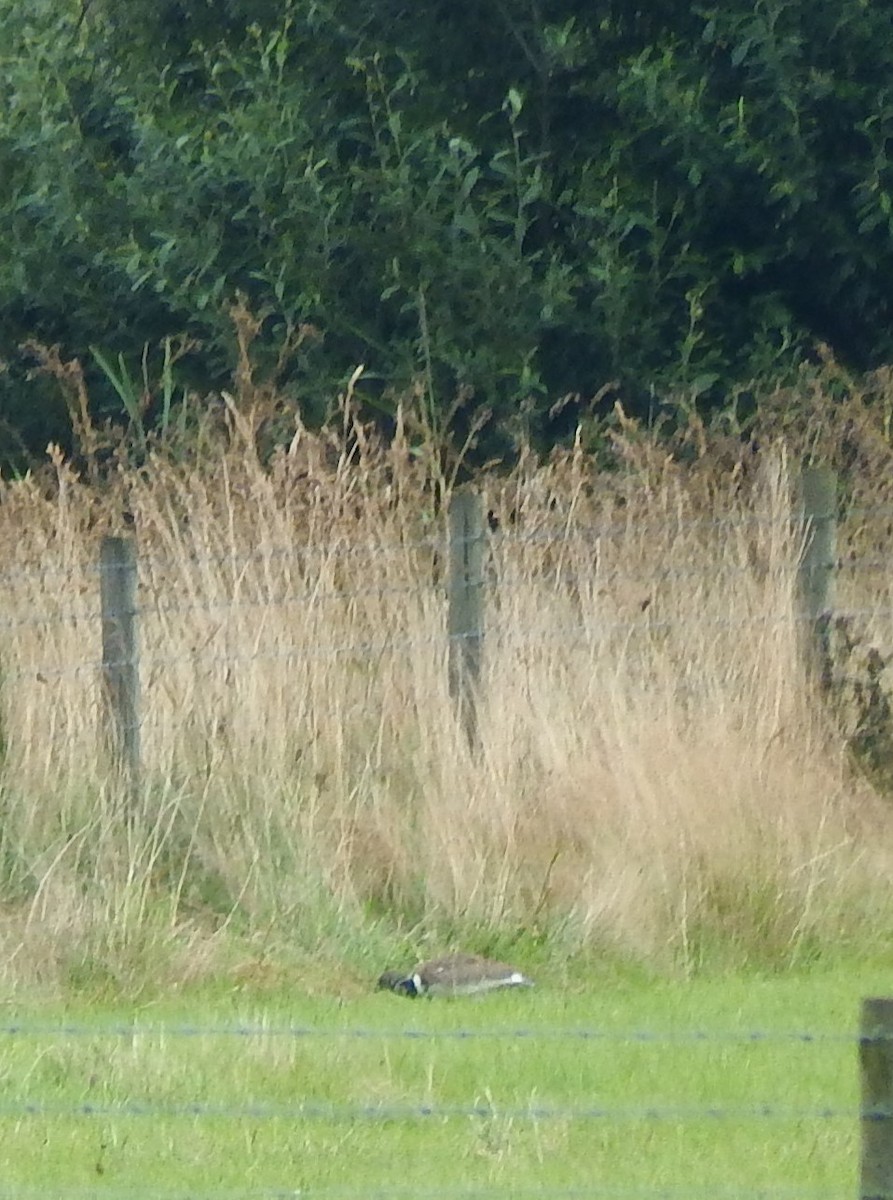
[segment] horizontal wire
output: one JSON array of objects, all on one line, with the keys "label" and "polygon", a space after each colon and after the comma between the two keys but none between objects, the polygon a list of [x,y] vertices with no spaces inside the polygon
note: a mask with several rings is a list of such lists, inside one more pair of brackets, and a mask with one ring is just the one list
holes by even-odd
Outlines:
[{"label": "horizontal wire", "polygon": [[[326,542],[312,542],[302,546],[272,546],[234,553],[229,550],[200,555],[189,554],[179,557],[157,555],[140,551],[141,560],[157,567],[170,566],[182,567],[184,560],[191,566],[225,563],[229,565],[246,566],[253,562],[304,557],[326,558],[385,557],[422,549],[447,550],[448,541],[444,533],[388,543],[370,542],[349,545]],[[796,530],[804,528],[809,522],[799,515],[755,512],[675,519],[635,514],[634,525],[636,530],[662,528],[675,532],[697,529],[714,529],[774,525]],[[483,536],[496,542],[523,544],[566,542],[571,538],[583,541],[597,541],[619,533],[629,533],[631,518],[601,524],[585,525],[560,523],[555,531],[535,530],[530,532],[501,528],[497,531],[485,531]],[[56,578],[70,575],[71,568],[9,568],[0,573],[0,585],[22,578]],[[886,506],[848,509],[840,520],[870,516],[893,516],[893,508]],[[86,568],[92,574],[121,570],[118,564],[103,565],[97,562]],[[462,541],[478,541],[476,535]]]},{"label": "horizontal wire", "polygon": [[[797,515],[770,513],[730,513],[709,517],[696,517],[676,519],[635,514],[624,519],[604,524],[582,525],[576,522],[568,525],[566,521],[557,522],[554,530],[546,528],[523,532],[517,529],[507,529],[503,526],[496,530],[484,531],[483,536],[495,544],[506,543],[522,545],[551,544],[573,540],[591,544],[610,539],[616,535],[629,535],[631,529],[637,533],[662,529],[674,534],[693,531],[774,526],[792,531],[801,531],[809,523]],[[463,540],[474,541],[480,540],[480,535],[473,535]]]},{"label": "horizontal wire", "polygon": [[[198,600],[190,603],[167,601],[156,603],[138,603],[129,615],[144,620],[172,614],[212,613],[298,606],[304,604],[314,606],[375,596],[418,595],[429,593],[441,600],[444,587],[433,581],[329,589],[308,588],[299,592],[245,599]],[[726,577],[754,574],[753,565],[743,564],[721,564],[715,569],[700,567],[668,567],[645,571],[630,572],[618,567],[596,568],[591,574],[571,573],[552,567],[541,575],[501,573],[495,580],[482,579],[482,585],[488,590],[522,586],[540,587],[544,583],[563,588],[579,588],[587,585],[602,590],[614,585],[635,583],[656,585],[674,580],[709,579],[711,586]],[[0,619],[0,630],[102,621],[104,615],[99,607]],[[892,561],[862,564],[839,564],[837,568],[852,574],[863,569],[866,573],[893,570]],[[784,583],[796,578],[797,565],[784,565],[768,570],[767,575]]]},{"label": "horizontal wire", "polygon": [[[393,557],[413,550],[446,548],[445,534],[389,543],[373,542],[357,543],[350,545],[321,542],[298,545],[265,547],[234,553],[230,550],[204,555],[185,554],[179,557],[159,555],[140,549],[138,558],[145,566],[182,568],[184,562],[190,566],[218,564],[240,567],[271,560],[315,558]],[[31,578],[48,579],[70,576],[72,568],[21,567],[8,569],[0,573],[0,585],[19,579]],[[120,564],[103,564],[97,559],[81,566],[86,574],[98,576],[123,570]]]},{"label": "horizontal wire", "polygon": [[[432,580],[421,583],[394,584],[334,589],[309,588],[297,593],[242,599],[201,600],[185,604],[177,602],[139,603],[127,614],[141,619],[152,618],[162,615],[289,607],[306,603],[316,605],[365,597],[422,594],[429,592],[441,599],[444,588]],[[608,569],[588,575],[560,572],[552,568],[549,572],[555,579],[520,574],[502,575],[494,582],[484,579],[481,585],[487,589],[548,583],[553,586],[574,587],[589,584],[602,588],[617,583],[659,583],[674,579],[688,579],[703,575],[715,583],[721,576],[752,572],[752,568],[743,564],[723,567],[711,572],[701,568],[667,568],[646,572],[629,573],[618,569]],[[47,612],[20,617],[0,619],[0,630],[34,626],[50,626],[81,622],[100,622],[105,614],[98,608],[51,613]],[[778,575],[793,577],[794,569],[787,567],[778,570]]]},{"label": "horizontal wire", "polygon": [[141,672],[188,663],[207,666],[244,665],[248,663],[285,663],[334,658],[345,654],[364,658],[382,654],[391,649],[409,649],[428,644],[433,645],[444,641],[445,635],[399,641],[392,638],[374,641],[305,647],[292,646],[276,651],[259,651],[237,654],[207,654],[204,648],[185,653],[148,658],[142,656],[137,660],[116,660],[104,663],[97,660],[85,660],[67,667],[58,667],[47,664],[3,671],[0,683],[17,679],[38,677],[41,683],[53,678],[69,677],[139,665]]},{"label": "horizontal wire", "polygon": [[[592,560],[593,574],[623,581],[645,581],[657,578],[689,578],[702,574],[710,576],[728,574],[752,573],[758,570],[765,570],[767,574],[796,574],[800,564],[796,559],[766,567],[750,562],[727,562],[683,567],[667,566],[648,567],[633,571],[619,565],[605,567],[597,554]],[[841,558],[826,565],[838,571],[848,572],[893,570],[893,558],[869,559],[859,557]],[[386,584],[371,588],[349,589],[331,589],[321,594],[339,597],[366,591],[390,591],[395,585]],[[493,563],[510,563],[513,559],[508,548],[494,544],[489,548]],[[150,589],[160,587],[152,574],[139,580],[141,587]],[[542,576],[538,574],[508,577],[509,582],[523,581],[532,578],[538,581]],[[556,573],[557,569],[554,563],[546,563],[544,569],[548,573]],[[260,597],[253,603],[277,602],[273,597]],[[283,602],[293,598],[293,593],[282,597]],[[501,574],[495,582],[500,583],[507,581]],[[77,617],[85,614],[73,612],[70,616]],[[313,594],[313,589],[308,589],[304,594]],[[565,545],[568,539],[558,539]],[[138,567],[145,562],[141,558]],[[410,583],[402,586],[417,586]]]},{"label": "horizontal wire", "polygon": [[[586,1186],[529,1188],[512,1185],[506,1189],[491,1185],[469,1186],[453,1185],[431,1188],[407,1188],[383,1186],[323,1186],[303,1185],[298,1188],[246,1188],[196,1189],[131,1187],[116,1185],[113,1192],[104,1186],[100,1194],[112,1200],[351,1200],[354,1196],[368,1200],[499,1200],[503,1197],[520,1200],[701,1200],[839,1200],[840,1189],[787,1186],[730,1187],[704,1186],[616,1187],[596,1183]],[[26,1200],[33,1196],[45,1200],[49,1194],[45,1188],[18,1187],[9,1191],[0,1184],[0,1200]],[[59,1200],[95,1200],[98,1194],[95,1188],[61,1188],[56,1186],[51,1194]]]},{"label": "horizontal wire", "polygon": [[[235,612],[257,609],[287,608],[306,604],[313,608],[326,604],[371,597],[423,595],[429,593],[438,601],[443,600],[443,587],[434,581],[331,589],[309,588],[300,592],[245,599],[198,600],[190,603],[168,602],[137,604],[129,614],[141,620],[176,614]],[[567,572],[553,567],[541,576],[526,574],[501,574],[493,581],[483,579],[481,585],[488,590],[526,586],[537,587],[546,584],[561,588],[579,588],[589,586],[600,591],[619,584],[642,584],[657,585],[675,580],[689,580],[704,576],[714,587],[722,578],[752,574],[754,568],[748,564],[722,564],[715,571],[697,567],[683,568],[669,567],[649,571],[629,572],[619,568],[600,568],[589,574]],[[0,619],[0,630],[42,626],[55,626],[82,622],[99,623],[105,618],[100,608],[91,608]],[[792,582],[796,576],[796,567],[782,566],[769,571],[768,576],[777,578],[781,582]],[[846,566],[839,568],[853,574],[856,570],[873,571],[888,570],[893,576],[893,561],[854,567]],[[873,614],[882,610],[864,610]]]},{"label": "horizontal wire", "polygon": [[[109,1024],[105,1025],[15,1022],[0,1024],[0,1037],[119,1038],[157,1037],[162,1038],[234,1038],[321,1039],[447,1041],[494,1040],[555,1040],[608,1042],[612,1043],[713,1044],[717,1045],[770,1043],[813,1044],[819,1043],[854,1044],[864,1041],[864,1036],[854,1032],[778,1030],[605,1030],[586,1028],[513,1028],[441,1030],[394,1028],[320,1028],[285,1025],[225,1025]],[[881,1034],[877,1040],[886,1040]]]},{"label": "horizontal wire", "polygon": [[[138,604],[132,608],[132,616],[142,618],[159,616],[170,613],[216,612],[223,610],[241,611],[247,608],[286,607],[307,603],[314,605],[340,600],[351,600],[374,595],[410,595],[430,592],[439,595],[445,590],[435,581],[431,581],[345,588],[307,588],[301,592],[239,600],[199,600],[185,604],[175,601],[162,601],[155,604]],[[526,575],[499,575],[495,581],[481,580],[481,585],[487,588],[549,583],[553,586],[578,587],[583,583],[595,583],[604,588],[612,583],[647,582],[662,582],[676,578],[710,577],[713,582],[720,576],[744,574],[754,569],[747,565],[724,565],[718,570],[703,568],[664,568],[652,571],[630,572],[615,568],[594,571],[592,575],[566,574],[551,567],[549,574],[557,578]],[[55,625],[82,622],[100,622],[104,615],[101,608],[85,608],[79,611],[46,612],[8,619],[0,619],[0,629],[16,629],[31,625]],[[795,569],[786,566],[773,573],[782,576],[793,576]]]},{"label": "horizontal wire", "polygon": [[[515,622],[509,620],[478,632],[455,634],[442,633],[400,639],[390,636],[374,640],[305,646],[289,646],[280,650],[243,652],[235,654],[207,653],[205,647],[184,653],[138,658],[141,671],[192,662],[207,667],[263,662],[295,662],[333,658],[343,655],[366,657],[382,655],[389,651],[410,651],[425,646],[446,646],[449,642],[482,639],[485,643],[499,637],[503,645],[514,646],[552,641],[566,641],[581,637],[588,641],[613,633],[632,630],[657,632],[688,628],[707,629],[742,629],[763,626],[809,625],[813,620],[804,614],[789,611],[742,617],[711,617],[701,614],[681,619],[659,619],[643,613],[632,619],[547,626],[517,634]],[[43,680],[134,666],[133,660],[116,660],[104,663],[91,659],[63,667],[41,663],[3,671],[1,682],[42,675]],[[834,611],[837,618],[893,618],[893,607]]]},{"label": "horizontal wire", "polygon": [[[242,600],[224,600],[182,604],[170,602],[154,605],[140,605],[134,610],[137,615],[163,613],[204,611],[298,604],[305,600],[325,602],[367,595],[382,595],[426,590],[437,585],[433,583],[427,584],[383,585],[370,587],[318,590],[310,588],[297,594]],[[713,580],[724,575],[754,572],[753,564],[722,564],[716,570],[699,567],[668,567],[632,572],[616,567],[599,570],[592,576],[560,575],[560,584],[579,586],[581,582],[594,582],[604,586],[612,582],[661,582],[673,579],[688,579],[703,575]],[[0,620],[0,630],[33,625],[100,620],[103,614],[97,609],[30,615],[26,617]],[[849,573],[893,570],[893,560],[857,560],[837,561],[835,569]],[[531,582],[529,574],[498,579],[498,585]],[[505,548],[500,543],[524,542],[524,538],[508,538],[503,535],[493,544],[493,553]],[[548,539],[566,544],[577,532],[571,531]],[[775,569],[778,574],[796,574],[795,562]],[[105,566],[98,564],[96,573],[121,570],[118,565]],[[143,556],[139,562],[142,567],[152,566],[154,559]],[[12,572],[0,575],[0,582],[10,580]],[[42,568],[32,573],[42,577],[47,573]],[[143,582],[142,587],[152,587],[152,579]],[[32,572],[22,571],[22,577],[29,577]],[[549,568],[549,574],[556,573],[555,568]]]},{"label": "horizontal wire", "polygon": [[145,1101],[59,1103],[37,1100],[0,1101],[0,1117],[105,1118],[190,1118],[240,1120],[400,1121],[453,1119],[634,1122],[759,1121],[797,1122],[827,1120],[889,1119],[891,1112],[885,1109],[860,1110],[854,1106],[786,1107],[768,1103],[736,1106],[708,1105],[648,1105],[623,1107],[558,1105],[430,1104],[362,1104],[346,1105],[313,1103],[281,1104],[266,1103],[216,1104],[199,1101],[160,1103]]},{"label": "horizontal wire", "polygon": [[893,571],[893,554],[887,559],[841,558],[832,564],[835,570],[842,572],[861,572],[872,573],[882,571]]},{"label": "horizontal wire", "polygon": [[[435,538],[427,537],[414,541],[391,544],[371,543],[338,547],[325,542],[299,546],[264,548],[239,552],[223,551],[206,555],[162,556],[140,549],[139,560],[143,569],[182,568],[185,561],[190,567],[214,564],[242,567],[259,562],[290,559],[299,560],[306,557],[339,559],[363,557],[392,557],[412,550],[431,549],[448,552],[449,540],[442,535]],[[596,541],[615,532],[628,530],[628,523],[620,523],[612,526],[568,529],[564,526],[554,532],[538,531],[528,534],[501,531],[497,534],[488,533],[455,539],[460,543],[477,542],[482,537],[501,543],[527,544],[565,542],[571,537],[584,541]],[[36,578],[41,580],[70,576],[72,568],[21,567],[0,572],[0,586],[18,579]],[[103,564],[97,559],[81,566],[86,574],[98,576],[121,571],[121,564]],[[707,519],[713,525],[717,519]],[[637,529],[643,524],[637,521]],[[673,529],[680,527],[674,522]]]},{"label": "horizontal wire", "polygon": [[[322,591],[316,588],[280,596],[264,597],[242,600],[197,601],[193,603],[163,602],[155,604],[139,603],[127,615],[141,619],[171,614],[191,614],[199,612],[236,611],[258,608],[291,607],[310,601],[313,605],[372,596],[421,594],[425,592],[438,592],[434,583],[408,583],[403,585],[366,586],[348,589],[333,589]],[[0,630],[39,625],[57,625],[82,621],[101,622],[105,615],[99,608],[89,610],[73,611],[54,614],[46,613],[11,619],[0,619]]]}]

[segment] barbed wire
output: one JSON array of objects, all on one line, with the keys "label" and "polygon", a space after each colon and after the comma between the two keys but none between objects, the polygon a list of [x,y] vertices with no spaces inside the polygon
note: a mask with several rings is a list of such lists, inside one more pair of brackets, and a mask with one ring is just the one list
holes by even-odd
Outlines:
[{"label": "barbed wire", "polygon": [[[647,1186],[614,1186],[602,1183],[564,1187],[532,1187],[513,1184],[507,1189],[489,1184],[467,1186],[447,1184],[431,1187],[324,1185],[319,1186],[203,1189],[160,1188],[143,1186],[102,1188],[102,1196],[122,1200],[352,1200],[360,1196],[368,1200],[490,1200],[508,1195],[514,1200],[702,1200],[839,1200],[839,1189],[790,1186],[745,1188],[725,1185]],[[11,1191],[0,1185],[0,1200],[46,1200],[47,1188],[17,1187]],[[89,1188],[74,1187],[54,1191],[55,1195],[66,1200],[95,1200],[97,1193],[95,1185]]]},{"label": "barbed wire", "polygon": [[[308,605],[313,607],[371,597],[423,595],[428,593],[439,602],[445,603],[443,584],[431,581],[331,589],[310,587],[301,591],[242,599],[231,598],[200,600],[183,603],[178,601],[140,602],[133,610],[133,615],[142,620],[165,616],[295,607]],[[676,578],[687,579],[707,574],[702,568],[663,568],[654,571],[629,573],[618,570],[596,571],[588,575],[552,570],[556,578],[545,580],[538,576],[501,574],[497,580],[482,579],[481,586],[489,589],[494,584],[500,588],[549,583],[569,589],[589,584],[602,588],[615,583],[646,582],[654,584]],[[0,631],[25,627],[100,622],[103,618],[102,609],[95,607],[90,609],[40,613],[10,618],[0,618]],[[748,573],[753,569],[742,564],[720,568],[710,574],[713,583],[718,577]],[[776,573],[781,576],[792,577],[794,573],[790,568],[781,568]]]},{"label": "barbed wire", "polygon": [[[337,559],[371,557],[392,557],[419,550],[445,551],[447,547],[446,534],[442,533],[435,536],[427,535],[414,539],[395,541],[391,543],[376,541],[359,542],[348,545],[330,541],[282,546],[275,545],[235,551],[230,549],[204,554],[185,553],[179,556],[158,554],[140,547],[140,561],[144,569],[156,569],[174,567],[181,570],[184,563],[192,567],[225,564],[229,566],[243,567],[272,560],[318,558]],[[73,567],[11,567],[0,573],[0,585],[22,578],[48,579],[70,577]],[[117,564],[104,564],[96,557],[78,564],[84,575],[99,577],[106,573],[114,574],[122,568]]]},{"label": "barbed wire", "polygon": [[[398,637],[393,635],[362,641],[288,646],[281,649],[242,651],[224,654],[211,648],[211,638],[201,647],[166,655],[139,656],[140,669],[145,672],[187,663],[200,664],[204,667],[244,665],[250,663],[290,663],[350,656],[360,658],[380,657],[389,652],[409,653],[425,647],[438,647],[445,650],[449,642],[480,639],[514,647],[552,642],[601,642],[609,635],[641,629],[653,633],[685,628],[739,630],[764,626],[807,626],[813,622],[807,615],[790,611],[742,616],[710,616],[700,613],[682,618],[656,618],[649,609],[628,619],[603,622],[596,620],[529,628],[520,633],[512,620],[492,622],[484,632],[449,634],[445,631],[417,637]],[[64,666],[41,662],[3,670],[2,683],[30,677],[44,683],[53,678],[70,677],[133,665],[131,660],[102,661],[89,659]],[[834,609],[834,617],[846,619],[893,619],[893,607],[863,609]]]},{"label": "barbed wire", "polygon": [[[413,583],[324,590],[312,588],[296,593],[246,599],[198,600],[188,604],[170,600],[151,604],[141,603],[134,608],[133,615],[141,619],[163,616],[241,610],[294,607],[308,604],[317,605],[338,601],[348,601],[373,596],[409,595],[431,593],[439,598],[437,586],[433,582]],[[0,630],[32,626],[85,622],[99,623],[104,617],[100,608],[54,614],[44,613],[9,619],[0,619]]]},{"label": "barbed wire", "polygon": [[[552,1027],[508,1027],[488,1029],[350,1028],[283,1025],[232,1024],[218,1025],[109,1023],[105,1024],[59,1024],[32,1022],[0,1023],[0,1037],[116,1038],[231,1038],[387,1040],[433,1041],[509,1040],[592,1041],[619,1044],[700,1044],[717,1045],[740,1044],[837,1044],[854,1045],[866,1040],[864,1035],[856,1032],[787,1030],[696,1030],[658,1029],[622,1030]],[[893,1036],[880,1034],[868,1040],[886,1041]]]},{"label": "barbed wire", "polygon": [[[152,604],[141,603],[134,608],[133,615],[141,620],[177,615],[209,614],[301,607],[315,608],[330,604],[374,597],[403,597],[428,595],[440,605],[446,602],[439,584],[432,582],[322,590],[310,588],[302,592],[246,599],[199,600],[191,603],[163,602]],[[613,570],[585,575],[554,570],[554,580],[519,575],[502,577],[496,583],[497,587],[534,586],[547,582],[565,589],[579,589],[588,585],[600,591],[617,584],[648,584],[656,586],[671,580],[696,578],[708,574],[700,569],[667,568],[650,572],[631,573]],[[0,618],[0,631],[24,628],[86,623],[98,625],[104,617],[100,608],[51,613],[47,612],[12,618]],[[710,575],[711,586],[726,576],[752,574],[752,567],[741,566],[721,567]],[[794,582],[795,572],[789,568],[778,568],[770,573],[786,583]],[[871,615],[887,615],[889,610],[871,608],[862,612]],[[893,577],[893,562],[870,569],[890,571]],[[489,587],[489,581],[484,581],[482,586]]]},{"label": "barbed wire", "polygon": [[785,1107],[770,1103],[734,1106],[708,1105],[646,1105],[622,1107],[532,1104],[528,1105],[472,1104],[343,1104],[300,1102],[295,1104],[251,1103],[232,1104],[197,1101],[157,1103],[149,1101],[89,1102],[69,1103],[26,1099],[10,1101],[0,1099],[0,1117],[100,1118],[104,1119],[127,1118],[170,1119],[192,1118],[260,1121],[264,1120],[353,1122],[360,1121],[380,1122],[457,1119],[554,1121],[657,1122],[739,1122],[769,1120],[787,1124],[828,1120],[889,1119],[892,1113],[886,1109],[860,1110],[854,1106]]},{"label": "barbed wire", "polygon": [[[637,531],[659,529],[681,532],[699,529],[719,529],[773,526],[786,527],[795,536],[808,526],[808,520],[796,514],[772,512],[740,512],[698,517],[653,517],[636,514],[620,520],[585,525],[556,518],[555,529],[525,530],[503,526],[463,540],[476,541],[482,536],[494,544],[566,543],[573,540],[594,543],[619,534],[628,534],[632,523]],[[141,562],[156,569],[173,567],[218,565],[243,566],[273,560],[384,558],[423,550],[444,553],[448,551],[449,540],[444,529],[436,534],[427,533],[416,537],[402,537],[393,541],[369,540],[349,543],[345,541],[323,541],[235,550],[231,548],[200,554],[189,552],[176,556],[140,549]],[[50,579],[69,576],[73,568],[41,567],[8,569],[0,573],[0,587],[18,578]],[[845,510],[841,520],[877,516],[893,518],[893,506],[881,505]],[[99,575],[120,570],[120,566],[103,564],[99,560],[80,565],[85,574]]]},{"label": "barbed wire", "polygon": [[[372,597],[388,597],[431,594],[441,600],[445,580],[432,579],[331,588],[312,585],[297,591],[245,598],[194,599],[186,602],[166,599],[138,602],[133,614],[143,619],[177,615],[330,604]],[[640,570],[628,570],[621,566],[604,566],[594,563],[592,571],[584,574],[552,565],[540,572],[514,573],[495,567],[498,573],[492,578],[485,569],[481,584],[488,590],[548,584],[570,589],[591,586],[601,589],[622,584],[638,583],[656,586],[670,581],[709,578],[712,586],[724,578],[755,574],[753,563],[721,563],[709,567],[669,565]],[[84,622],[97,623],[104,617],[100,607],[31,613],[27,615],[0,618],[0,630]],[[841,560],[835,564],[835,569],[846,574],[893,572],[893,560]],[[797,564],[781,563],[765,567],[763,580],[776,578],[785,582],[794,581],[797,573]],[[150,580],[142,584],[143,589],[156,590]]]}]

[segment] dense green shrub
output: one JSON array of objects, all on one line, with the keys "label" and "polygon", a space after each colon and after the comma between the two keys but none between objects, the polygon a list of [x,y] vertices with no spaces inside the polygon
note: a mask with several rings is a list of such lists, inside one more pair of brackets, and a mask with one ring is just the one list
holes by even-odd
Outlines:
[{"label": "dense green shrub", "polygon": [[277,3],[267,0],[85,0],[82,13],[45,0],[0,0],[0,43],[4,48],[0,144],[0,354],[9,364],[0,395],[4,420],[37,448],[60,429],[17,346],[27,337],[55,343],[92,365],[95,403],[114,414],[121,404],[88,349],[126,355],[135,371],[144,347],[181,331],[197,343],[177,364],[184,380],[208,388],[224,383],[235,361],[228,306],[239,292],[264,320],[256,346],[261,362],[311,421],[324,419],[330,398],[356,363],[366,364],[361,398],[385,418],[410,382],[435,430],[453,420],[459,433],[490,416],[484,449],[511,435],[519,418],[545,443],[559,431],[548,411],[562,392],[591,395],[614,379],[632,401],[656,394],[720,405],[736,382],[784,375],[818,339],[859,369],[891,358],[893,246],[889,141],[893,124],[893,50],[888,13],[855,0],[745,0],[704,8],[666,0],[637,9],[618,2],[500,0],[488,7],[461,0]]}]

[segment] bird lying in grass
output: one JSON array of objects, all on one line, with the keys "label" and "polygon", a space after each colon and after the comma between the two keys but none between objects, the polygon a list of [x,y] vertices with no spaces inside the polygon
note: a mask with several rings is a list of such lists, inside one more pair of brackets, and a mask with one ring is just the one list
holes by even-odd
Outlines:
[{"label": "bird lying in grass", "polygon": [[410,997],[443,995],[452,996],[477,994],[505,988],[533,986],[533,981],[511,965],[470,954],[460,953],[437,958],[417,965],[408,972],[393,970],[385,971],[379,979],[377,987]]}]

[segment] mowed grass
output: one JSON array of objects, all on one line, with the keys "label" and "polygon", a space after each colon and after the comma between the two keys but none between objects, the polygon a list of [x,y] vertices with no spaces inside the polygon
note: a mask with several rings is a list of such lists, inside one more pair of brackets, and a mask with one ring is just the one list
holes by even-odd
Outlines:
[{"label": "mowed grass", "polygon": [[[453,1001],[410,1002],[385,993],[317,996],[202,993],[131,1009],[90,1007],[7,1011],[0,1048],[0,1194],[13,1196],[208,1196],[469,1193],[510,1196],[573,1189],[582,1194],[754,1195],[757,1189],[805,1188],[811,1194],[850,1194],[858,1171],[858,1075],[855,1039],[860,996],[889,990],[888,969],[833,969],[776,978],[736,975],[680,982],[591,978],[568,989],[542,977],[536,991]],[[809,1042],[785,1035],[815,1033]]]}]

